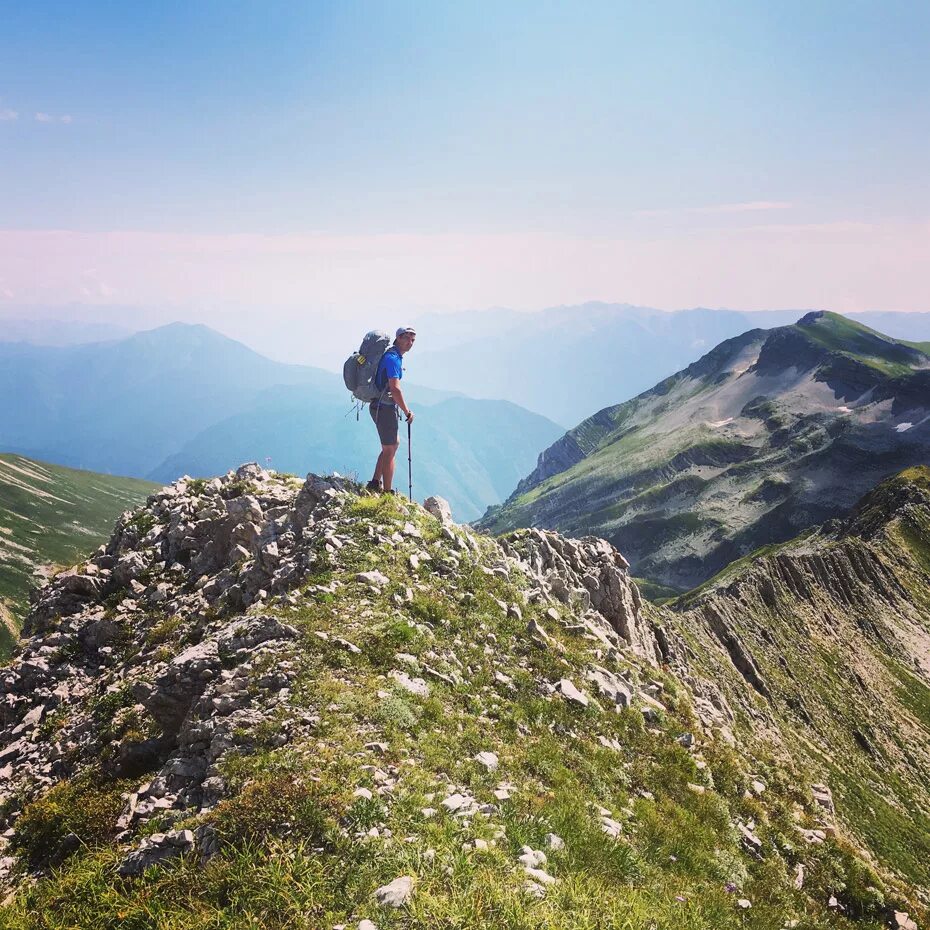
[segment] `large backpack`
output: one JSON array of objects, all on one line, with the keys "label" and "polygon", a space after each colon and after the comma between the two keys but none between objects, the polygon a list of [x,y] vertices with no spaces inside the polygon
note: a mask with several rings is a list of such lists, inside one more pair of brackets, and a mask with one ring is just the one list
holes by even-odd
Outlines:
[{"label": "large backpack", "polygon": [[366,334],[358,351],[352,354],[344,364],[343,372],[345,385],[352,393],[355,398],[363,402],[369,402],[379,398],[383,391],[376,384],[376,377],[382,356],[391,344],[390,337],[384,332],[373,330]]}]

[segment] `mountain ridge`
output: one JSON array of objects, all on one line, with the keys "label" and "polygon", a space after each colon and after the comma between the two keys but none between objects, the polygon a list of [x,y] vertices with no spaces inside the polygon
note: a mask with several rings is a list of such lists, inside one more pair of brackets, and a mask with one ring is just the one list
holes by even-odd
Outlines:
[{"label": "mountain ridge", "polygon": [[541,455],[535,470],[522,480],[504,506],[489,511],[480,524],[496,531],[520,525],[542,525],[574,533],[593,532],[610,539],[628,553],[638,575],[683,590],[696,586],[729,562],[766,543],[790,538],[806,527],[839,515],[870,487],[897,470],[925,461],[930,447],[930,359],[926,354],[833,314],[816,313],[804,317],[804,324],[770,330],[754,330],[724,342],[693,364],[628,402],[606,408],[576,427]]},{"label": "mountain ridge", "polygon": [[721,688],[733,705],[760,721],[759,731],[772,730],[786,755],[817,759],[830,780],[838,809],[846,809],[847,829],[927,887],[930,822],[927,781],[930,680],[930,468],[923,466],[901,472],[867,493],[846,517],[728,567],[721,575],[674,603],[662,616],[679,638],[679,655],[673,646],[666,654],[672,668],[698,667]]},{"label": "mountain ridge", "polygon": [[[495,541],[452,523],[438,500],[429,512],[402,500],[362,494],[358,486],[336,476],[295,479],[249,465],[222,479],[177,482],[120,519],[109,542],[90,558],[52,581],[36,601],[19,657],[0,673],[8,699],[0,714],[0,814],[7,829],[0,869],[13,891],[0,912],[10,930],[120,922],[187,928],[244,919],[275,930],[309,920],[312,925],[437,926],[535,928],[629,924],[742,930],[908,927],[925,914],[921,889],[845,833],[845,813],[803,758],[765,751],[766,721],[759,693],[706,636],[642,601],[622,556],[602,539],[572,540],[547,531],[522,530]],[[720,661],[720,688],[705,676]]]},{"label": "mountain ridge", "polygon": [[[791,324],[811,310],[756,311],[698,308],[669,311],[626,304],[591,302],[579,305],[555,307],[533,312],[505,311],[454,315],[450,318],[428,315],[416,320],[422,331],[420,366],[423,381],[441,388],[479,381],[471,390],[482,392],[483,396],[505,398],[569,426],[624,397],[633,397],[685,367],[708,348],[751,329]],[[867,311],[845,315],[851,319],[884,331],[901,341],[909,339],[919,343],[930,340],[930,312]]]}]

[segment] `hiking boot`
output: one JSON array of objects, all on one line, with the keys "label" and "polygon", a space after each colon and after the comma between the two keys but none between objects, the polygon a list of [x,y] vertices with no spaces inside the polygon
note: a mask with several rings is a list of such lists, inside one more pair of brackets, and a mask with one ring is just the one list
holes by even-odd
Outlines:
[{"label": "hiking boot", "polygon": [[386,490],[382,489],[381,493],[384,495],[397,496],[397,491],[393,489],[389,490]]},{"label": "hiking boot", "polygon": [[378,492],[382,491],[380,482],[372,480],[366,484],[366,490],[374,492]]}]

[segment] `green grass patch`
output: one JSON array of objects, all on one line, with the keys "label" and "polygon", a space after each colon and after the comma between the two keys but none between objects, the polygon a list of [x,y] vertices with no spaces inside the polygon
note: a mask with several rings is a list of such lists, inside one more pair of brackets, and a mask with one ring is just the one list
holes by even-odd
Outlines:
[{"label": "green grass patch", "polygon": [[58,864],[68,855],[82,848],[94,848],[108,843],[116,833],[116,822],[124,804],[123,792],[131,790],[128,782],[110,781],[89,773],[73,780],[60,783],[35,800],[26,805],[16,822],[11,847],[23,858],[30,868],[39,869]]}]

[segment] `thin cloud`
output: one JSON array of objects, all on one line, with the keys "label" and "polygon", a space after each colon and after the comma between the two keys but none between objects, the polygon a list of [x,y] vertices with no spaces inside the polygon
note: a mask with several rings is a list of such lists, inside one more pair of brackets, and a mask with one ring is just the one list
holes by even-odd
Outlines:
[{"label": "thin cloud", "polygon": [[19,113],[13,109],[7,108],[0,108],[0,121],[14,121],[18,119]]},{"label": "thin cloud", "polygon": [[36,112],[34,118],[36,122],[47,123],[52,122],[52,118],[49,114],[42,112]]},{"label": "thin cloud", "polygon": [[800,233],[869,233],[878,230],[874,224],[860,221],[834,221],[828,222],[789,224],[775,223],[760,225],[756,225],[744,227],[744,231],[754,231],[772,233],[787,233],[791,234]]},{"label": "thin cloud", "polygon": [[70,114],[66,114],[59,117],[43,112],[36,112],[34,116],[34,121],[42,123],[55,123],[70,124],[73,122],[73,118]]},{"label": "thin cloud", "polygon": [[685,214],[736,214],[741,213],[791,209],[795,205],[791,202],[777,201],[751,201],[743,202],[701,206],[637,211],[637,216],[671,216]]}]

